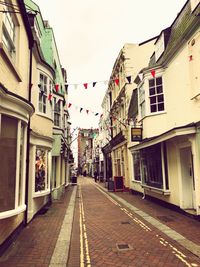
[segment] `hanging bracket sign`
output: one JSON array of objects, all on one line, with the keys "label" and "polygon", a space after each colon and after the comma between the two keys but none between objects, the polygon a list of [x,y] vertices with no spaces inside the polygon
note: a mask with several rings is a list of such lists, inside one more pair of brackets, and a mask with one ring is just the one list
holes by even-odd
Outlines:
[{"label": "hanging bracket sign", "polygon": [[140,127],[136,128],[131,128],[131,140],[132,142],[137,141],[142,141],[142,128],[138,128]]}]

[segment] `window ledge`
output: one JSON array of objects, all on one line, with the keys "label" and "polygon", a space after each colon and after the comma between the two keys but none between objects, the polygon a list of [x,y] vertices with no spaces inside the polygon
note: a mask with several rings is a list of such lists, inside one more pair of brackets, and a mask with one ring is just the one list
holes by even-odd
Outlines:
[{"label": "window ledge", "polygon": [[160,194],[165,195],[169,195],[172,193],[168,190],[161,189],[154,187],[153,187],[146,185],[143,184],[141,185],[142,187],[143,188],[150,191]]},{"label": "window ledge", "polygon": [[25,211],[26,210],[26,206],[25,204],[15,209],[7,211],[1,212],[0,213],[0,219],[3,219],[15,216]]},{"label": "window ledge", "polygon": [[8,63],[12,71],[16,77],[19,82],[22,82],[22,79],[19,73],[19,72],[13,62],[10,56],[6,50],[6,49],[3,43],[0,43],[0,50],[5,59]]},{"label": "window ledge", "polygon": [[50,194],[50,189],[42,191],[34,192],[33,197],[34,198],[45,196],[49,194]]},{"label": "window ledge", "polygon": [[141,184],[141,181],[137,180],[132,180],[133,183]]}]

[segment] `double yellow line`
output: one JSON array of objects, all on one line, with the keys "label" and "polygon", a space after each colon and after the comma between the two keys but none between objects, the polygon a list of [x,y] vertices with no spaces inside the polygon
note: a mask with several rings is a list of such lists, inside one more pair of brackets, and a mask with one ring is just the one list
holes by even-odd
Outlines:
[{"label": "double yellow line", "polygon": [[91,267],[88,244],[87,234],[86,229],[85,218],[83,204],[82,194],[81,189],[81,185],[80,188],[79,194],[80,198],[79,204],[80,220],[80,267],[85,267],[83,266]]}]

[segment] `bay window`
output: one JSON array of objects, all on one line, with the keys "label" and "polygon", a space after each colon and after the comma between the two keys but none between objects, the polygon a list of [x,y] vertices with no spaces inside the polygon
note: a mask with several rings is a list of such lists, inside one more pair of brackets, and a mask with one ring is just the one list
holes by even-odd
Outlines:
[{"label": "bay window", "polygon": [[39,100],[39,112],[46,113],[47,113],[47,76],[46,76],[41,73],[40,74],[40,83]]},{"label": "bay window", "polygon": [[1,166],[0,177],[0,212],[7,212],[18,208],[24,205],[24,198],[25,176],[25,163],[26,133],[27,127],[22,121],[10,116],[0,114],[0,162]]}]

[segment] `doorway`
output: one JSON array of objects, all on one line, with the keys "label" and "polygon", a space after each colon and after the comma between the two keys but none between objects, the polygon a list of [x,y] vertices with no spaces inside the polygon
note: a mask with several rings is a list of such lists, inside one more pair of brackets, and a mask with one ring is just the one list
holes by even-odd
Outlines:
[{"label": "doorway", "polygon": [[193,163],[191,147],[183,147],[185,148],[180,148],[180,156],[181,170],[182,190],[182,205],[181,205],[183,209],[194,209],[193,193],[194,189],[194,184],[193,167]]}]

